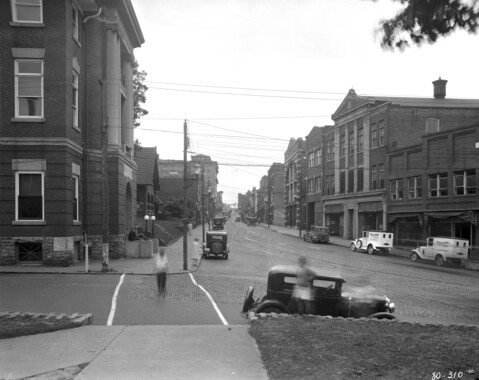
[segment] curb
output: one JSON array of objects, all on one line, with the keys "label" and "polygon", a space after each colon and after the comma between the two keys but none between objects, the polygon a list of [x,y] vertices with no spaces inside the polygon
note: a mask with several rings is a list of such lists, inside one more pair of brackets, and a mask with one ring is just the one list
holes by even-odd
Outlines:
[{"label": "curb", "polygon": [[12,312],[9,311],[5,312],[0,312],[0,317],[5,317],[9,318],[22,317],[28,319],[44,319],[46,320],[53,319],[57,320],[68,319],[74,323],[82,326],[91,324],[93,320],[93,315],[89,313],[85,314],[76,313],[69,315],[63,313],[59,314],[52,313],[46,314],[42,313],[22,312]]},{"label": "curb", "polygon": [[343,320],[358,323],[396,323],[417,326],[452,327],[459,327],[479,330],[479,326],[467,324],[457,324],[435,323],[429,323],[413,322],[401,321],[398,319],[393,320],[361,317],[363,318],[350,318],[326,316],[313,315],[311,314],[304,315],[292,314],[294,315],[283,313],[279,314],[275,313],[260,313],[248,312],[247,317],[250,324],[259,319],[267,319],[290,318],[317,319],[315,320]]}]

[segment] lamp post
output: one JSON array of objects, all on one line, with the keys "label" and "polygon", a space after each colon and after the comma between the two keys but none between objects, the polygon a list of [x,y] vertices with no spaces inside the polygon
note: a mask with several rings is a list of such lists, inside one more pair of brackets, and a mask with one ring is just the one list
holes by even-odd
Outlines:
[{"label": "lamp post", "polygon": [[148,230],[148,221],[150,220],[152,223],[152,228],[151,233],[153,239],[155,237],[154,232],[154,222],[156,219],[155,214],[154,216],[153,212],[149,212],[144,216],[145,224],[145,237],[147,236]]},{"label": "lamp post", "polygon": [[211,197],[211,193],[212,191],[211,186],[208,186],[207,193],[208,191],[208,227],[210,231],[211,229]]},{"label": "lamp post", "polygon": [[150,218],[148,214],[146,214],[144,215],[145,225],[145,237],[147,236],[148,228],[148,223],[147,225],[149,218]]}]

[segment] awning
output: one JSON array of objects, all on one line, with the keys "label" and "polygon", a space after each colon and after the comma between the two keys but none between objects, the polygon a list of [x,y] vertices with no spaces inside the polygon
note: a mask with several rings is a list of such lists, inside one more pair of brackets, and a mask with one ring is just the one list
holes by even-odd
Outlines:
[{"label": "awning", "polygon": [[425,218],[440,219],[438,220],[443,219],[454,217],[456,217],[467,222],[469,222],[473,224],[473,225],[477,225],[477,213],[473,211],[458,211],[454,212],[430,212],[424,213]]},{"label": "awning", "polygon": [[419,223],[421,215],[417,213],[404,213],[402,214],[388,214],[387,217],[387,222],[389,223],[393,223],[399,220],[399,219],[408,218],[413,218],[415,217],[419,220],[417,220]]}]

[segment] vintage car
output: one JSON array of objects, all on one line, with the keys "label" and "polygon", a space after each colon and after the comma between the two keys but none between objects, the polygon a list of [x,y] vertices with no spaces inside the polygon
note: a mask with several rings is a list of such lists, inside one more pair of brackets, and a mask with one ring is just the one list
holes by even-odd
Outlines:
[{"label": "vintage car", "polygon": [[204,259],[208,259],[210,255],[219,256],[223,256],[223,258],[228,259],[229,252],[229,248],[227,244],[227,231],[216,231],[212,230],[206,232],[206,243],[203,252]]},{"label": "vintage car", "polygon": [[225,221],[224,221],[223,217],[217,217],[213,218],[213,230],[223,230],[224,228]]},{"label": "vintage car", "polygon": [[241,217],[237,216],[236,218],[235,216],[235,222],[241,222]]},{"label": "vintage car", "polygon": [[310,230],[311,231],[308,231],[303,235],[304,241],[314,243],[329,243],[329,229],[328,227],[318,226],[312,226]]},{"label": "vintage car", "polygon": [[[318,269],[311,268],[316,274],[313,281],[312,288],[311,314],[336,317],[348,317],[359,318],[363,317],[383,319],[397,319],[394,315],[395,305],[385,296],[373,295],[371,290],[364,288],[357,288],[348,293],[343,291],[346,282],[340,275],[327,273]],[[242,311],[244,316],[251,311],[257,313],[282,313],[293,314],[297,313],[296,302],[291,302],[294,286],[296,282],[296,275],[297,267],[289,265],[278,265],[271,268],[268,274],[267,287],[267,295],[254,301],[254,286],[249,287],[245,298]]]},{"label": "vintage car", "polygon": [[380,252],[387,255],[393,247],[394,234],[389,232],[381,231],[363,231],[363,235],[362,237],[352,241],[350,244],[350,249],[353,251],[361,251],[366,252],[371,255],[377,252]]},{"label": "vintage car", "polygon": [[412,261],[417,262],[422,259],[435,261],[436,265],[441,266],[446,262],[452,262],[462,264],[469,257],[469,241],[466,239],[447,237],[427,237],[426,246],[418,246],[416,249],[412,250],[410,256]]}]

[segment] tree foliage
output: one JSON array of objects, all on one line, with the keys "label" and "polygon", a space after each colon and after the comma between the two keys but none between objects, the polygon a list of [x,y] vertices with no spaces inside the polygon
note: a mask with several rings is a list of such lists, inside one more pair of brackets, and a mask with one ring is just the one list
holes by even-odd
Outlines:
[{"label": "tree foliage", "polygon": [[140,124],[139,119],[143,116],[147,115],[148,111],[141,106],[146,102],[146,92],[149,88],[144,84],[147,74],[144,70],[139,70],[139,65],[135,58],[133,61],[133,81],[134,103],[134,128],[138,127]]},{"label": "tree foliage", "polygon": [[476,32],[478,25],[479,15],[478,0],[394,0],[406,5],[395,17],[381,21],[379,33],[381,36],[381,45],[386,48],[397,48],[402,49],[411,45],[420,45],[424,42],[433,43],[440,37],[445,36],[457,29],[462,29],[472,33]]}]

